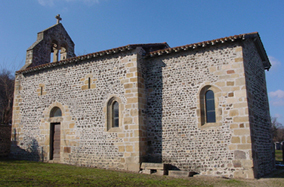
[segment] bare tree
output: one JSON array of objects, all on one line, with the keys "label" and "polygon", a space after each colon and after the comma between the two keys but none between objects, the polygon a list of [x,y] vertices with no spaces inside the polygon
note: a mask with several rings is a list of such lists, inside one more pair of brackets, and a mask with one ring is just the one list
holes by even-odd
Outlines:
[{"label": "bare tree", "polygon": [[11,73],[11,72],[5,69],[1,69],[0,72],[0,124],[11,124],[12,118],[13,96],[14,92],[14,77]]},{"label": "bare tree", "polygon": [[276,117],[272,117],[271,120],[271,131],[273,139],[273,142],[279,142],[284,141],[284,128],[282,124],[278,122]]}]

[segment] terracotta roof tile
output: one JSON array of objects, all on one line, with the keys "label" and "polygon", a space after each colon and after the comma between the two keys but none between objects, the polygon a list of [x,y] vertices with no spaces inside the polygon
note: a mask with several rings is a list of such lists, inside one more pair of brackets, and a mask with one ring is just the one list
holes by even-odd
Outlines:
[{"label": "terracotta roof tile", "polygon": [[25,73],[56,66],[69,63],[78,62],[84,60],[117,53],[129,50],[135,49],[135,48],[140,46],[144,48],[148,48],[155,47],[161,48],[163,49],[156,50],[151,52],[151,50],[146,50],[147,54],[146,52],[145,58],[149,58],[176,52],[188,50],[192,49],[191,50],[202,47],[210,46],[227,42],[232,42],[240,40],[244,40],[247,38],[257,38],[259,39],[259,43],[258,44],[260,47],[262,54],[263,60],[266,64],[265,65],[266,69],[269,69],[271,65],[269,61],[263,46],[260,40],[260,39],[258,32],[251,32],[253,33],[249,33],[231,36],[217,39],[200,42],[171,48],[169,46],[166,42],[162,43],[135,44],[131,44],[124,46],[97,52],[84,55],[63,60],[56,62],[43,64],[38,66],[30,67],[23,70],[18,71],[15,73]]},{"label": "terracotta roof tile", "polygon": [[140,47],[140,46],[144,48],[155,47],[165,48],[169,48],[169,45],[165,42],[163,43],[157,43],[137,44],[131,44],[124,46],[119,47],[101,51],[84,55],[70,58],[63,60],[55,62],[49,63],[47,63],[40,65],[32,67],[29,67],[23,70],[18,71],[15,73],[25,73],[39,70],[56,66],[60,65],[65,64],[82,61],[82,60],[89,59],[106,55],[113,54],[129,50],[135,49],[136,47]]},{"label": "terracotta roof tile", "polygon": [[171,48],[163,49],[151,52],[148,55],[147,53],[147,57],[153,57],[159,55],[168,54],[174,52],[178,52],[184,50],[195,49],[199,47],[204,47],[214,45],[220,43],[231,42],[229,41],[233,42],[236,40],[243,40],[249,37],[254,37],[258,36],[258,32],[253,32],[251,33],[243,34],[226,37],[217,39],[200,42],[196,43],[190,44],[185,45]]}]

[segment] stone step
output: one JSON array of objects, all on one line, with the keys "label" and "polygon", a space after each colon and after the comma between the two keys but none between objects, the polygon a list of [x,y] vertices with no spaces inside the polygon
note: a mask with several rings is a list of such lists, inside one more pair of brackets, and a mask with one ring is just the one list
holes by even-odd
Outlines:
[{"label": "stone step", "polygon": [[160,163],[152,163],[142,162],[141,167],[141,169],[146,170],[164,170],[164,164]]},{"label": "stone step", "polygon": [[174,177],[189,177],[189,172],[188,171],[174,170],[168,170],[168,175]]},{"label": "stone step", "polygon": [[160,176],[164,175],[164,170],[155,170],[145,169],[141,171],[141,173],[146,174],[155,175],[159,175]]},{"label": "stone step", "polygon": [[48,163],[60,163],[60,159],[52,159],[54,160],[49,160]]}]

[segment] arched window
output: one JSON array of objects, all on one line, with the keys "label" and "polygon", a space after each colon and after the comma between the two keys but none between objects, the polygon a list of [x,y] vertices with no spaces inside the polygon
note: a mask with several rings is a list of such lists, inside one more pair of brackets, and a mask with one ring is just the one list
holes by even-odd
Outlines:
[{"label": "arched window", "polygon": [[112,127],[119,127],[119,105],[117,101],[116,101],[112,103]]},{"label": "arched window", "polygon": [[206,123],[215,123],[216,121],[215,107],[214,92],[212,90],[208,90],[205,94],[205,101],[206,111],[205,109],[206,117]]},{"label": "arched window", "polygon": [[106,121],[106,126],[107,131],[113,132],[117,132],[121,131],[122,123],[122,113],[123,105],[120,99],[120,98],[113,96],[115,97],[110,98],[107,103],[106,110],[107,108]]},{"label": "arched window", "polygon": [[213,127],[217,126],[216,127],[221,125],[222,115],[222,109],[219,105],[219,100],[222,96],[222,92],[221,91],[218,87],[211,85],[206,85],[200,89],[199,93],[197,109],[198,125],[201,128]]},{"label": "arched window", "polygon": [[62,115],[61,109],[58,107],[54,107],[51,111],[50,113],[50,117],[61,117]]}]

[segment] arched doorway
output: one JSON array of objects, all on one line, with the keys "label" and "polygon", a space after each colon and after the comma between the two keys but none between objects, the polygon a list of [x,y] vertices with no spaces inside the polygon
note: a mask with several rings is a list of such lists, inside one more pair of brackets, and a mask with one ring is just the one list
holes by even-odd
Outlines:
[{"label": "arched doorway", "polygon": [[55,107],[51,110],[50,114],[50,118],[52,122],[50,124],[50,160],[60,160],[60,133],[61,135],[60,126],[60,122],[62,118],[62,113],[60,108],[59,107]]}]

